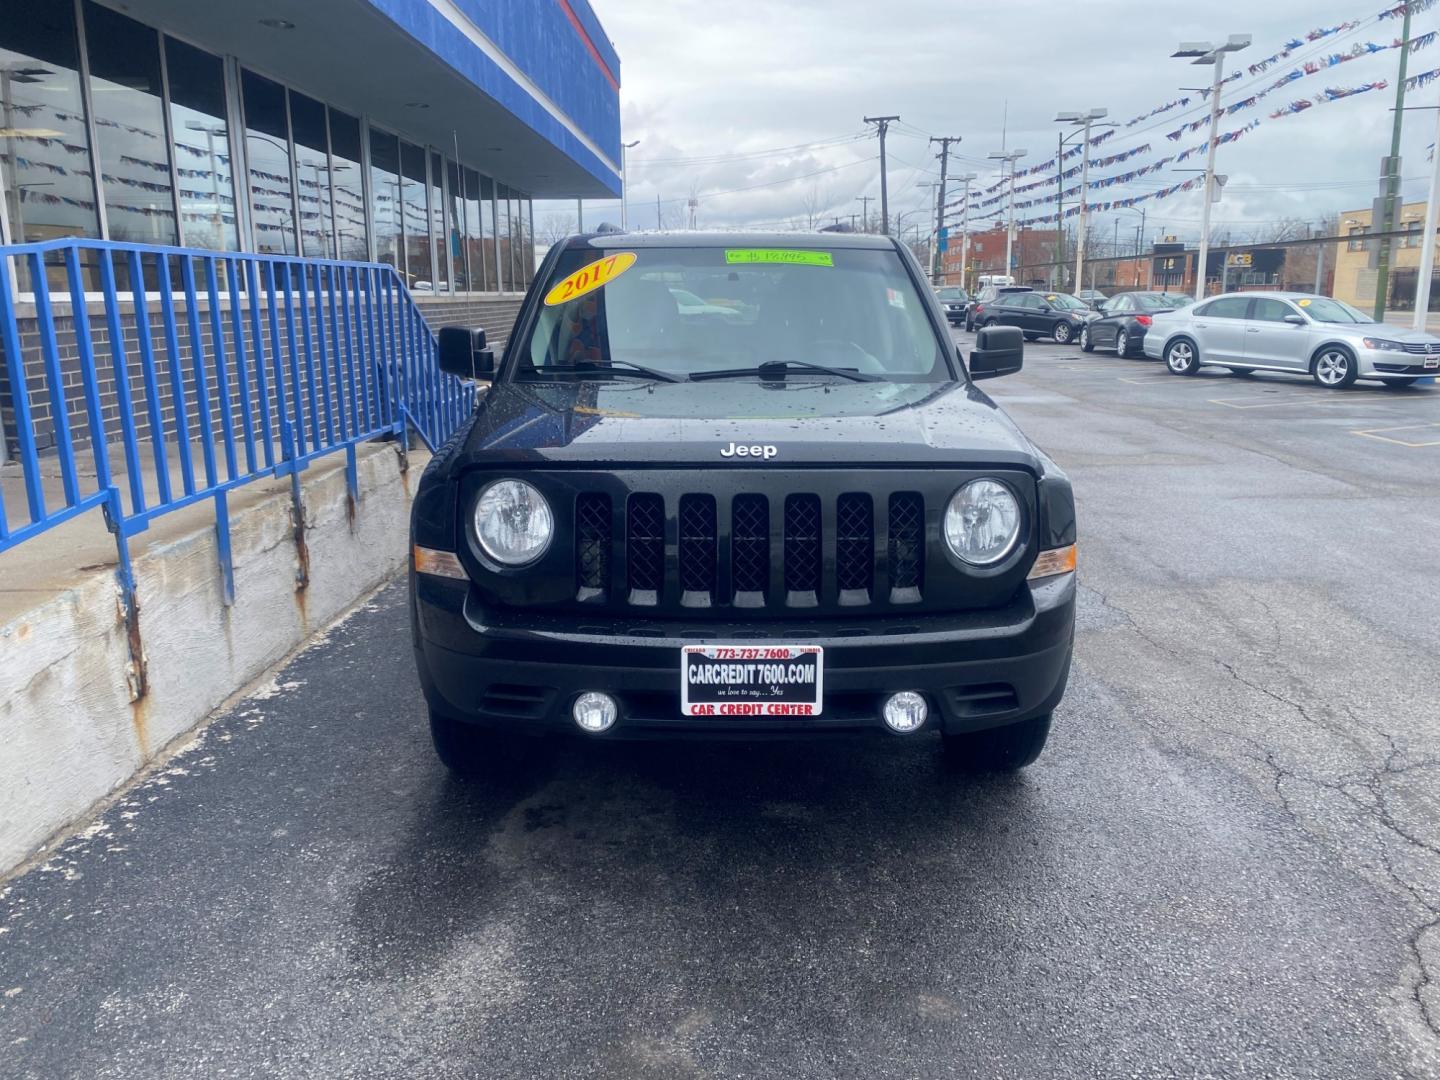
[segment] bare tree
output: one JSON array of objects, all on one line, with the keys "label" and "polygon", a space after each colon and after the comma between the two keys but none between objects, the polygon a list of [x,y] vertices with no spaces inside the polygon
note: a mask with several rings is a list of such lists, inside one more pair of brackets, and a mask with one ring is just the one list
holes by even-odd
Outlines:
[{"label": "bare tree", "polygon": [[538,238],[544,243],[552,246],[579,231],[575,216],[557,212],[552,212],[547,214],[537,222],[536,231]]},{"label": "bare tree", "polygon": [[823,189],[816,185],[812,185],[808,193],[801,199],[805,212],[805,229],[812,232],[819,227],[823,211],[830,205],[831,199],[828,189]]}]

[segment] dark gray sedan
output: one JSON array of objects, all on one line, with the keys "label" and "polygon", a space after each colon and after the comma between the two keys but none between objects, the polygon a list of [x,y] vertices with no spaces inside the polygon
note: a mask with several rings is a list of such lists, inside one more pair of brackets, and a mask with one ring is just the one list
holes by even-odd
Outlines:
[{"label": "dark gray sedan", "polygon": [[1193,298],[1178,294],[1139,291],[1118,294],[1107,301],[1100,317],[1091,321],[1081,330],[1079,341],[1082,350],[1089,352],[1097,348],[1112,348],[1122,357],[1140,353],[1145,335],[1152,323],[1155,315],[1179,309],[1193,302]]}]

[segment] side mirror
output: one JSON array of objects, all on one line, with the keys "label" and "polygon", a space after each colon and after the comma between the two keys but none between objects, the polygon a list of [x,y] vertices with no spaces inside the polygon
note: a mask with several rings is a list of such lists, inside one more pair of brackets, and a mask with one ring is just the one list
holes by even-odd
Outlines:
[{"label": "side mirror", "polygon": [[1285,323],[1297,325],[1306,325],[1306,321],[1304,317],[1295,313],[1289,313],[1282,318]]},{"label": "side mirror", "polygon": [[483,328],[468,328],[453,326],[440,328],[438,336],[439,366],[442,371],[464,379],[488,381],[493,377],[495,365],[494,353],[486,346],[486,334]]},{"label": "side mirror", "polygon": [[971,352],[968,367],[971,379],[977,381],[1011,374],[1021,371],[1023,364],[1023,333],[1018,327],[992,326],[981,329],[977,335],[976,348]]}]

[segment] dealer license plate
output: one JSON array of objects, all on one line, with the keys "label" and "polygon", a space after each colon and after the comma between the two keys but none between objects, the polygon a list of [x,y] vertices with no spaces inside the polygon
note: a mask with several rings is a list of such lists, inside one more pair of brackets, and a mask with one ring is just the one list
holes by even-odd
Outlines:
[{"label": "dealer license plate", "polygon": [[1430,370],[1440,368],[1440,357],[1433,357],[1425,359],[1424,368]]},{"label": "dealer license plate", "polygon": [[684,716],[748,717],[812,717],[821,715],[823,699],[823,647],[803,645],[698,645],[682,647],[681,698]]}]

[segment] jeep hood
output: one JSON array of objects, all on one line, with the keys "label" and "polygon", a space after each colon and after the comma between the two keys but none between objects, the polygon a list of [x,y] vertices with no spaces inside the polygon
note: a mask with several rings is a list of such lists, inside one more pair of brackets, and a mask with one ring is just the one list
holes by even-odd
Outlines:
[{"label": "jeep hood", "polygon": [[[1044,458],[995,403],[975,386],[961,383],[861,383],[791,378],[769,383],[754,378],[671,384],[624,379],[551,383],[502,383],[484,395],[461,452],[461,467],[498,464],[571,466],[665,465],[776,468],[800,465],[903,466],[985,465],[1021,467],[1039,474]],[[732,444],[774,446],[775,453],[767,457],[721,456]]]}]

